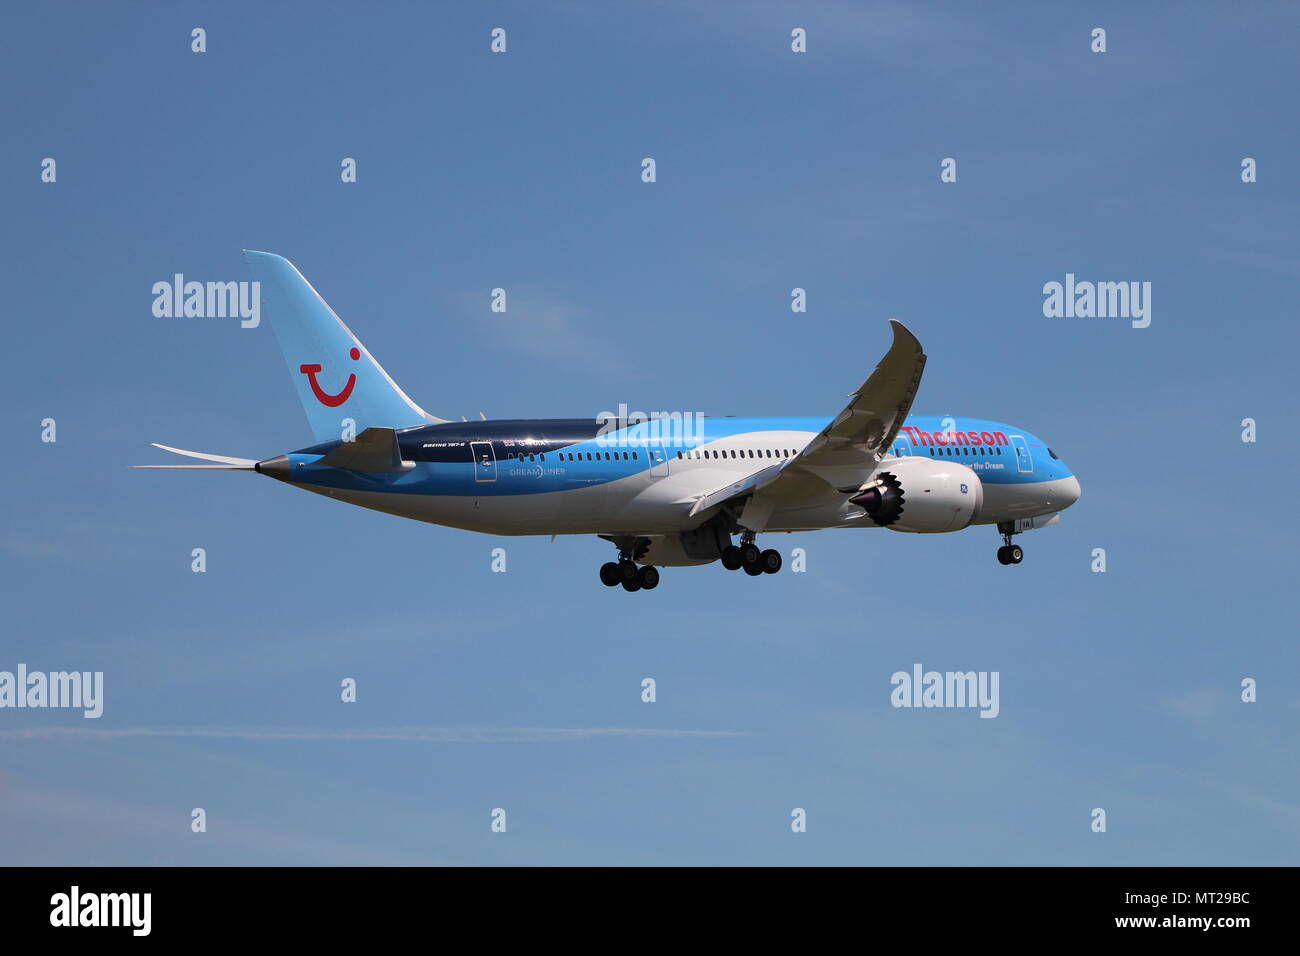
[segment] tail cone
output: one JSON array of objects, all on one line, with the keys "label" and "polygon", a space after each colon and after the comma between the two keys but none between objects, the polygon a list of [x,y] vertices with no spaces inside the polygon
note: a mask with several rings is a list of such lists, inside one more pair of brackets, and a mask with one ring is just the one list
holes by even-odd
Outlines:
[{"label": "tail cone", "polygon": [[290,473],[290,462],[286,456],[281,455],[255,464],[254,469],[257,473],[268,475],[279,480],[287,480]]}]

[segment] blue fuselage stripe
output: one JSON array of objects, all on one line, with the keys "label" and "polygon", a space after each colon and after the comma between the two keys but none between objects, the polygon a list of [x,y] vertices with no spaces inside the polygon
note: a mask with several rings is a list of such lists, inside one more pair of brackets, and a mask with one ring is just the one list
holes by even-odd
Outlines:
[{"label": "blue fuselage stripe", "polygon": [[[339,442],[323,443],[292,454],[293,481],[334,488],[418,494],[484,497],[546,493],[592,487],[643,473],[671,473],[677,466],[678,456],[693,457],[696,452],[725,454],[725,460],[754,472],[797,452],[830,422],[823,418],[688,418],[679,421],[639,423],[615,429],[589,419],[490,421],[419,426],[398,432],[403,460],[416,463],[412,470],[397,474],[371,475],[313,464]],[[891,454],[955,459],[975,470],[984,483],[1009,485],[1055,480],[1072,474],[1041,440],[1023,429],[982,419],[926,416],[908,418],[891,447]],[[752,434],[753,444],[730,440]]]}]

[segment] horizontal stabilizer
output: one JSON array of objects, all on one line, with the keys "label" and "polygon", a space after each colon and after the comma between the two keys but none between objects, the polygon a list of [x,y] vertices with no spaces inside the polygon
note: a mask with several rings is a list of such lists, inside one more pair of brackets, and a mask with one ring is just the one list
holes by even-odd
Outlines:
[{"label": "horizontal stabilizer", "polygon": [[352,441],[338,445],[315,463],[321,465],[355,471],[373,473],[395,473],[407,471],[414,467],[414,462],[403,462],[395,428],[374,426],[366,429]]}]

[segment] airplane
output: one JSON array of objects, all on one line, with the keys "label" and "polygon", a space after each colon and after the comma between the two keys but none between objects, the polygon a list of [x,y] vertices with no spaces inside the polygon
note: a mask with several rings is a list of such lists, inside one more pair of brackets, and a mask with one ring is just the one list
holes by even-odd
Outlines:
[{"label": "airplane", "polygon": [[1082,492],[1077,478],[1047,444],[1023,428],[975,418],[909,417],[927,359],[918,340],[903,324],[891,319],[892,344],[871,375],[850,396],[849,404],[833,418],[758,418],[663,415],[567,419],[451,421],[433,416],[409,398],[291,262],[275,253],[244,251],[313,432],[315,445],[262,460],[194,452],[155,443],[155,447],[207,463],[135,467],[250,471],[342,502],[425,522],[496,535],[598,535],[618,550],[598,571],[602,584],[632,592],[658,587],[661,568],[712,564],[756,576],[781,570],[781,553],[756,544],[757,535],[839,528],[881,528],[904,533],[951,533],[976,525],[993,525],[1004,540],[996,555],[1001,565],[1019,565],[1024,555],[1012,536],[1056,523]]}]

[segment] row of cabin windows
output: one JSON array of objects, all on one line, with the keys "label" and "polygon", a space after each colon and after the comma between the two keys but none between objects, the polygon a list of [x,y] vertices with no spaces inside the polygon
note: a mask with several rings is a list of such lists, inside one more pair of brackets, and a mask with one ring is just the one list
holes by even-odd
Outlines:
[{"label": "row of cabin windows", "polygon": [[561,461],[581,461],[640,460],[637,452],[621,452],[572,453],[562,452],[558,456]]},{"label": "row of cabin windows", "polygon": [[684,452],[678,450],[677,459],[701,460],[705,459],[770,458],[789,458],[794,457],[794,451],[786,449],[745,449],[733,450],[692,450]]},{"label": "row of cabin windows", "polygon": [[[699,450],[677,451],[677,459],[682,460],[704,460],[757,458],[778,459],[794,457],[795,451],[788,449],[732,449],[728,450]],[[959,446],[929,447],[930,457],[979,456],[1002,455],[1001,448]],[[614,452],[558,453],[561,461],[639,460],[639,452]],[[546,461],[545,454],[513,452],[507,457],[522,462]]]},{"label": "row of cabin windows", "polygon": [[[734,450],[707,450],[677,451],[678,460],[691,459],[700,460],[704,459],[771,458],[794,458],[794,451],[786,449],[746,449]],[[613,452],[559,453],[559,461],[639,460],[639,452]],[[533,462],[546,460],[544,453],[511,452],[507,457],[512,460]]]},{"label": "row of cabin windows", "polygon": [[951,457],[964,455],[969,456],[982,456],[1001,455],[1002,451],[1000,447],[990,449],[984,446],[969,447],[965,446],[948,446],[944,447],[933,447],[929,448],[930,457]]},{"label": "row of cabin windows", "polygon": [[[638,452],[625,452],[603,452],[603,460],[601,451],[594,454],[590,452],[584,453],[571,453],[563,452],[559,453],[559,460],[564,461],[639,460]],[[545,461],[545,453],[533,454],[521,452],[512,452],[507,457],[521,462],[525,460],[532,462],[536,460]]]}]

